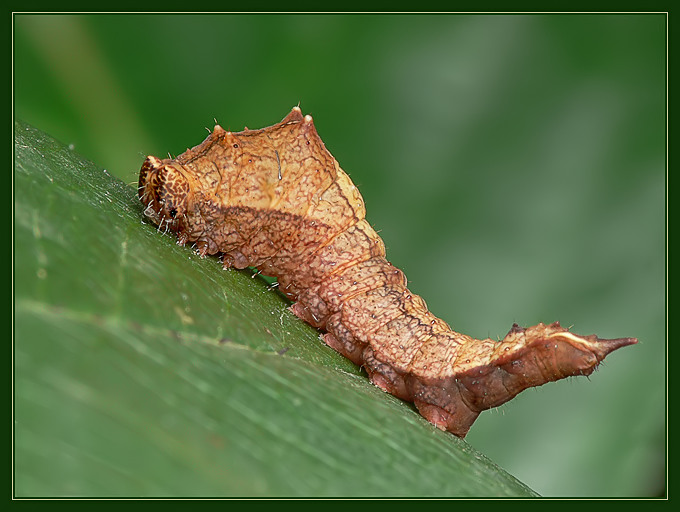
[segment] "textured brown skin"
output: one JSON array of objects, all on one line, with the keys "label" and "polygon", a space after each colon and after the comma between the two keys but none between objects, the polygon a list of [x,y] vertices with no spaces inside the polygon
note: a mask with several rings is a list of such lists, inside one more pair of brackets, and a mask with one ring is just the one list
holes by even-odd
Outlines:
[{"label": "textured brown skin", "polygon": [[362,196],[319,138],[310,116],[303,116],[297,106],[279,124],[263,129],[231,133],[217,125],[204,142],[173,159],[146,158],[139,176],[139,195],[148,218],[162,230],[176,232],[179,244],[193,243],[201,256],[222,253],[224,268],[257,267],[264,275],[277,276],[280,288],[293,302],[292,311],[303,320],[326,332],[322,337],[327,344],[366,370],[372,382],[383,390],[415,404],[422,415],[438,427],[463,438],[481,411],[504,404],[524,389],[571,376],[591,374],[607,354],[620,347],[636,343],[636,338],[605,339],[575,335],[556,323],[525,328],[514,325],[502,341],[478,340],[456,332],[427,310],[424,300],[407,289],[405,275],[386,260],[384,243],[366,220]]}]

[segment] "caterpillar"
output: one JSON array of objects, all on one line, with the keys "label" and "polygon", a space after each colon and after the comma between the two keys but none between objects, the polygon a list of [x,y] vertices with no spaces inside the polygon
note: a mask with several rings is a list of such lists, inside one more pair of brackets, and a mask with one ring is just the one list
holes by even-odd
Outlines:
[{"label": "caterpillar", "polygon": [[502,341],[476,339],[452,330],[449,325],[429,312],[423,299],[409,291],[404,273],[387,261],[384,243],[367,221],[363,197],[318,136],[311,115],[304,116],[297,106],[279,123],[266,128],[232,133],[217,125],[203,142],[175,158],[161,159],[148,155],[140,169],[138,194],[146,217],[160,229],[176,233],[178,245],[192,244],[201,256],[221,254],[224,268],[256,267],[263,274],[277,277],[280,290],[293,302],[292,313],[323,332],[322,341],[355,363],[364,367],[372,383],[399,398],[414,403],[420,414],[437,427],[463,438],[480,413],[508,401],[525,389],[570,376],[591,374],[609,352],[638,342],[635,338],[601,339],[594,335],[582,336],[572,333],[557,322],[524,328],[514,324]]}]

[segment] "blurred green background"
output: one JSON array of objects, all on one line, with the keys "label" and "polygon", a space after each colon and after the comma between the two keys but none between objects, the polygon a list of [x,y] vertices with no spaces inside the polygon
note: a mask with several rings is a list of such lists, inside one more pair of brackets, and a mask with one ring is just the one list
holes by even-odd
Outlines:
[{"label": "blurred green background", "polygon": [[523,325],[559,320],[581,334],[596,333],[602,337],[637,336],[641,343],[613,354],[595,375],[532,389],[497,410],[483,413],[465,440],[543,496],[653,496],[665,493],[665,173],[666,17],[659,15],[18,15],[14,18],[14,115],[61,140],[115,175],[133,184],[145,155],[175,155],[202,141],[216,120],[227,129],[258,128],[278,122],[296,104],[313,116],[321,138],[364,195],[369,219],[385,240],[389,259],[407,273],[411,289],[424,297],[432,310],[459,331],[478,337],[502,337],[514,321]]}]

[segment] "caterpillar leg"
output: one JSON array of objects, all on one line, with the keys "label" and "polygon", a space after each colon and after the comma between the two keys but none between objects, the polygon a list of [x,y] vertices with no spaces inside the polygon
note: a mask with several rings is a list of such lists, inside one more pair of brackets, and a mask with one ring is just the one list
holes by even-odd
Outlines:
[{"label": "caterpillar leg", "polygon": [[294,302],[288,309],[296,316],[302,320],[309,323],[309,315],[306,310],[304,306],[299,302]]},{"label": "caterpillar leg", "polygon": [[336,313],[329,317],[326,326],[327,334],[321,336],[325,343],[338,352],[349,359],[354,363],[360,366],[364,365],[363,354],[363,349],[365,344],[355,338],[342,322],[342,313]]},{"label": "caterpillar leg", "polygon": [[234,261],[230,254],[223,253],[220,257],[222,264],[223,270],[234,268]]},{"label": "caterpillar leg", "polygon": [[451,415],[443,409],[435,405],[423,402],[416,398],[414,403],[420,414],[433,424],[438,428],[446,431],[450,422],[452,421]]},{"label": "caterpillar leg", "polygon": [[480,413],[463,406],[456,407],[455,413],[450,412],[439,406],[424,400],[416,397],[414,403],[420,414],[437,427],[442,430],[448,431],[463,439]]},{"label": "caterpillar leg", "polygon": [[382,390],[395,396],[403,400],[411,401],[413,398],[406,385],[403,375],[399,374],[396,370],[389,365],[380,361],[376,358],[372,349],[368,347],[363,350],[364,366],[368,372],[371,382]]},{"label": "caterpillar leg", "polygon": [[362,365],[363,361],[362,356],[362,347],[357,345],[351,341],[342,341],[332,334],[328,333],[321,336],[324,342],[342,355],[358,365]]},{"label": "caterpillar leg", "polygon": [[296,302],[289,308],[296,316],[314,327],[320,328],[324,328],[328,319],[329,314],[328,309],[323,301],[321,301],[317,295],[308,293],[308,301],[299,300]]}]

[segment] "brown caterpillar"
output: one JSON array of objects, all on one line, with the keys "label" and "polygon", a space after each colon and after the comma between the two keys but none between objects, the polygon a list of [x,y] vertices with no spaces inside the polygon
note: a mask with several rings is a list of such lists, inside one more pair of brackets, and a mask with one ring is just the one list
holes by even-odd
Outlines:
[{"label": "brown caterpillar", "polygon": [[429,312],[423,299],[407,290],[405,275],[386,260],[384,243],[365,219],[365,208],[361,195],[318,136],[311,117],[296,107],[279,124],[263,129],[231,133],[218,125],[202,143],[173,159],[146,158],[139,176],[139,196],[145,207],[144,214],[162,229],[176,232],[180,246],[192,242],[201,256],[222,253],[224,268],[257,267],[263,274],[277,277],[280,289],[293,301],[292,311],[303,320],[326,332],[321,336],[328,345],[367,370],[372,382],[383,390],[413,403],[424,417],[438,427],[463,438],[481,411],[504,404],[524,389],[571,376],[591,374],[608,353],[638,341],[634,338],[604,339],[573,334],[556,323],[523,328],[515,324],[502,341],[480,340],[453,331],[447,324]]}]

